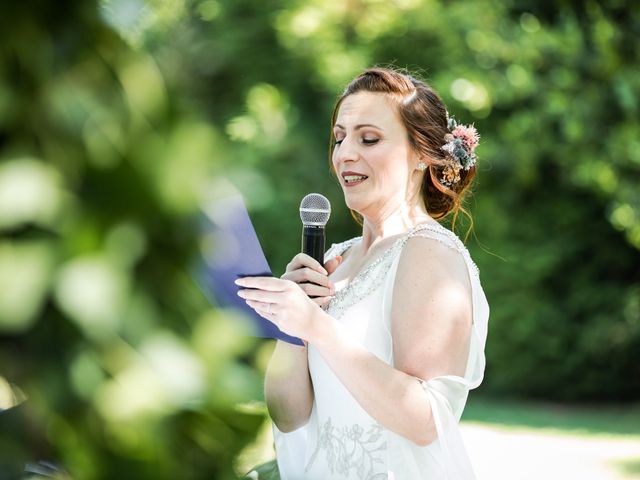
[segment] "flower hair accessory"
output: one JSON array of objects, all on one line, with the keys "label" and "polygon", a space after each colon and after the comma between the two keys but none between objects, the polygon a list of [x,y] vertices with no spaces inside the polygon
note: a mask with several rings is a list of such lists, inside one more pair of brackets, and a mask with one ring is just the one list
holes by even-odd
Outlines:
[{"label": "flower hair accessory", "polygon": [[460,171],[463,169],[467,171],[476,163],[477,158],[474,152],[478,144],[480,136],[473,125],[466,125],[458,124],[454,118],[449,116],[447,112],[447,121],[449,133],[444,136],[446,143],[440,147],[446,154],[447,161],[443,169],[441,183],[446,186],[450,187],[454,184],[460,181]]}]

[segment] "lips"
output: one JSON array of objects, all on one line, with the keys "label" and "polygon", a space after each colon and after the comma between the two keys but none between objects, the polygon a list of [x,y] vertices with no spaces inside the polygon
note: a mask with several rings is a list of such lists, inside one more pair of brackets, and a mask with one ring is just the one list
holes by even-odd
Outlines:
[{"label": "lips", "polygon": [[341,174],[345,185],[348,186],[355,185],[361,183],[369,177],[367,175],[357,172],[350,171],[346,171]]}]

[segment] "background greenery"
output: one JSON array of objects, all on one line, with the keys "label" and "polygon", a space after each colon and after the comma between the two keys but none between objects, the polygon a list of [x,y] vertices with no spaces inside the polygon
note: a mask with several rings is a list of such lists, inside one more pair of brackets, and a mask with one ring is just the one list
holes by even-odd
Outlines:
[{"label": "background greenery", "polygon": [[[29,398],[19,407],[0,413],[0,478],[16,478],[27,460],[54,459],[79,478],[112,478],[125,472],[132,478],[234,478],[243,469],[237,461],[263,425],[261,378],[272,344],[249,339],[239,333],[232,313],[210,307],[189,275],[189,262],[198,247],[194,216],[229,180],[243,192],[276,275],[300,248],[299,200],[312,190],[324,193],[333,204],[328,243],[360,235],[328,170],[329,114],[337,96],[352,77],[374,63],[407,67],[433,84],[459,121],[475,124],[482,136],[477,182],[468,204],[476,226],[467,244],[478,266],[491,309],[486,380],[481,388],[486,394],[578,402],[638,400],[640,394],[640,150],[639,105],[640,9],[629,2],[361,0],[252,1],[136,0],[11,2],[0,23],[0,409]],[[455,229],[464,239],[465,224]]]}]

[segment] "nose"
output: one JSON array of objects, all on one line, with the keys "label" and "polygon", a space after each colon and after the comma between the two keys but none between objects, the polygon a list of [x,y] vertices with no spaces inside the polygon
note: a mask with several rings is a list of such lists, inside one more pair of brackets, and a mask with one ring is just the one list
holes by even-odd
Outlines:
[{"label": "nose", "polygon": [[359,157],[359,151],[357,142],[350,140],[348,135],[343,140],[341,144],[336,147],[334,157],[337,163],[341,163],[349,161],[356,161]]}]

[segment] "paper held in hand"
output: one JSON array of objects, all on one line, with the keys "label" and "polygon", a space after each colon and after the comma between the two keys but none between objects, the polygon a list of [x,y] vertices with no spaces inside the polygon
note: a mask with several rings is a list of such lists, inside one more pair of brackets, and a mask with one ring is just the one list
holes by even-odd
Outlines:
[{"label": "paper held in hand", "polygon": [[276,338],[293,344],[304,345],[301,340],[281,332],[276,325],[261,317],[236,294],[239,288],[234,282],[238,278],[249,276],[272,276],[271,270],[266,259],[242,197],[238,194],[216,200],[202,209],[200,248],[195,270],[198,283],[206,296],[214,306],[232,308],[241,312],[241,316],[250,319],[251,324],[250,329],[253,335],[264,338]]}]

